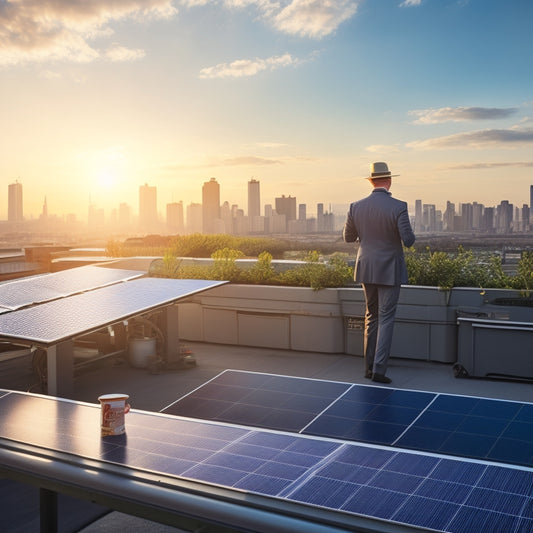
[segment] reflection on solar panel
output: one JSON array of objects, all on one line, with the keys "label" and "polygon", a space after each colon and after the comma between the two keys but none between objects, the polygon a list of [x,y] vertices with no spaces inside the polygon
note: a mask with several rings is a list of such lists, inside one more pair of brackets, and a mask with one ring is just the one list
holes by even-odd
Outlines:
[{"label": "reflection on solar panel", "polygon": [[101,440],[99,430],[99,408],[91,405],[33,396],[22,393],[10,393],[0,398],[0,428],[2,438],[81,456],[80,468],[85,457],[125,465],[140,475],[142,469],[238,491],[235,498],[245,506],[247,500],[237,496],[243,492],[268,497],[270,502],[280,501],[336,511],[339,521],[346,523],[355,515],[451,533],[494,532],[524,532],[533,530],[533,472],[529,469],[422,453],[294,434],[132,411],[127,416],[127,435]]},{"label": "reflection on solar panel", "polygon": [[80,292],[89,290],[142,276],[145,272],[100,267],[88,265],[78,268],[26,278],[0,284],[0,307],[11,310],[18,309],[36,303],[45,302]]},{"label": "reflection on solar panel", "polygon": [[533,467],[533,404],[387,388],[237,371],[226,371],[209,382],[165,409],[165,413],[272,429],[278,429],[347,440],[372,443],[505,462]]},{"label": "reflection on solar panel", "polygon": [[183,280],[156,278],[143,278],[101,288],[96,290],[41,304],[37,306],[9,313],[0,314],[0,337],[29,341],[46,346],[92,331],[170,303],[187,296],[227,282],[200,280]]}]

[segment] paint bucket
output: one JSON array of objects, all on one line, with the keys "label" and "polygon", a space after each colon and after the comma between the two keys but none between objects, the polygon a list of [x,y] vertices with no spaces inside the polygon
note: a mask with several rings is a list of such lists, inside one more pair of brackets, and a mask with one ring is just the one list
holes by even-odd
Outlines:
[{"label": "paint bucket", "polygon": [[141,338],[134,338],[130,339],[128,349],[128,358],[130,365],[136,368],[146,368],[151,357],[157,356],[157,339],[150,337],[145,337]]},{"label": "paint bucket", "polygon": [[125,394],[107,394],[98,397],[101,405],[101,435],[104,436],[120,435],[125,433],[125,414],[129,412],[131,406],[126,401],[130,397]]}]

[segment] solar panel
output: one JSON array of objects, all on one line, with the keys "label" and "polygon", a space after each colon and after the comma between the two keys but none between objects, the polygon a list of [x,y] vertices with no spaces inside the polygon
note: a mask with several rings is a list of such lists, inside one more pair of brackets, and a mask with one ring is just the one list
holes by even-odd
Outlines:
[{"label": "solar panel", "polygon": [[243,506],[247,500],[238,496],[245,492],[266,497],[273,502],[282,501],[336,512],[341,523],[357,515],[394,523],[452,533],[533,531],[533,470],[431,454],[296,434],[175,417],[132,410],[126,417],[126,435],[101,439],[99,429],[99,407],[53,398],[36,397],[25,393],[8,393],[0,397],[0,436],[12,442],[19,442],[78,456],[81,469],[86,458],[128,466],[134,477],[147,470],[234,491],[236,499]]},{"label": "solar panel", "polygon": [[108,268],[90,265],[58,272],[29,277],[6,283],[0,284],[0,307],[10,310],[15,310],[36,303],[45,302],[77,293],[142,276],[145,272]]},{"label": "solar panel", "polygon": [[22,309],[9,313],[0,314],[0,337],[23,340],[46,346],[52,345],[64,340],[84,334],[175,301],[193,294],[227,282],[203,280],[183,280],[156,278],[143,278],[118,284],[44,303],[34,307]]},{"label": "solar panel", "polygon": [[163,410],[165,413],[272,429],[288,430],[305,434],[414,449],[529,466],[533,466],[533,404],[370,386],[293,377],[228,370]]}]

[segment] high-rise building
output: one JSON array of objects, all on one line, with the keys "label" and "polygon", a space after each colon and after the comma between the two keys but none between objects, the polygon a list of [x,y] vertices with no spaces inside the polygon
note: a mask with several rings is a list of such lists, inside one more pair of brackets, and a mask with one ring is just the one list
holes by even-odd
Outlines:
[{"label": "high-rise building", "polygon": [[447,205],[443,217],[443,222],[444,230],[450,232],[455,231],[455,216],[456,218],[455,209],[455,204],[447,200]]},{"label": "high-rise building", "polygon": [[187,206],[187,231],[190,233],[202,233],[202,219],[203,215],[202,204],[196,203],[192,203]]},{"label": "high-rise building", "polygon": [[437,229],[436,210],[436,206],[433,204],[423,204],[423,213],[422,217],[424,229],[427,233],[428,232],[434,233]]},{"label": "high-rise building", "polygon": [[519,229],[524,232],[529,231],[529,208],[528,204],[523,204],[520,214],[521,224],[521,228]]},{"label": "high-rise building", "polygon": [[178,202],[174,202],[167,204],[166,215],[166,219],[167,229],[172,233],[182,233],[184,229],[184,219],[183,206],[182,201]]},{"label": "high-rise building", "polygon": [[215,232],[215,227],[219,227],[216,221],[220,220],[220,187],[215,178],[213,176],[209,181],[204,183],[202,189],[202,200],[203,222],[203,233],[211,234]]},{"label": "high-rise building", "polygon": [[423,225],[422,221],[423,217],[423,213],[422,200],[419,199],[415,201],[415,220],[414,229],[415,233],[423,231]]},{"label": "high-rise building", "polygon": [[23,221],[23,197],[22,184],[17,181],[16,182],[8,186],[8,222],[14,223],[18,223]]},{"label": "high-rise building", "polygon": [[317,206],[317,232],[324,232],[324,207],[323,203],[318,203]]},{"label": "high-rise building", "polygon": [[503,200],[496,208],[496,221],[495,226],[498,233],[505,233],[512,232],[513,216],[514,206],[507,200]]},{"label": "high-rise building", "polygon": [[295,220],[296,218],[296,198],[294,197],[282,195],[282,197],[275,198],[275,209],[278,215],[285,215],[286,221]]},{"label": "high-rise building", "polygon": [[462,231],[471,231],[473,228],[473,215],[474,211],[473,204],[469,203],[461,203],[460,206],[462,221]]},{"label": "high-rise building", "polygon": [[252,178],[248,183],[248,216],[251,218],[258,216],[260,216],[261,212],[260,203],[260,182]]},{"label": "high-rise building", "polygon": [[46,220],[48,217],[48,212],[47,199],[45,195],[41,217],[42,220]]},{"label": "high-rise building", "polygon": [[157,187],[146,184],[139,187],[139,223],[141,231],[148,232],[154,231],[158,227],[157,208]]},{"label": "high-rise building", "polygon": [[[223,222],[223,231],[216,231],[216,233],[224,233],[233,234],[234,232],[233,224],[236,212],[238,211],[237,206],[230,206],[229,201],[224,201],[220,208],[220,218]],[[221,225],[216,224],[217,228]]]},{"label": "high-rise building", "polygon": [[532,228],[533,226],[533,185],[530,185],[530,200],[529,204],[530,210],[530,224]]}]

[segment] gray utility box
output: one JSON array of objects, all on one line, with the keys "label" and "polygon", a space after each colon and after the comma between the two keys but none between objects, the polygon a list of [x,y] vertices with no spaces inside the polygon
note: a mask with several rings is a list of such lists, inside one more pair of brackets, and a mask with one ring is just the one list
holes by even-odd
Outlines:
[{"label": "gray utility box", "polygon": [[456,377],[509,377],[525,379],[533,379],[533,323],[477,318],[458,317],[458,346],[457,363],[453,366]]},{"label": "gray utility box", "polygon": [[[402,286],[397,308],[391,353],[391,357],[452,363],[456,361],[457,326],[455,309],[448,305],[449,291],[442,291],[435,287]],[[345,329],[345,352],[350,354],[363,356],[365,302],[362,288],[356,289],[340,289],[340,297]]]},{"label": "gray utility box", "polygon": [[533,299],[521,295],[516,291],[510,294],[499,294],[495,292],[488,294],[483,303],[477,307],[458,307],[457,312],[458,334],[457,363],[454,368],[456,376],[461,377],[471,376],[476,377],[508,377],[533,379]]}]

